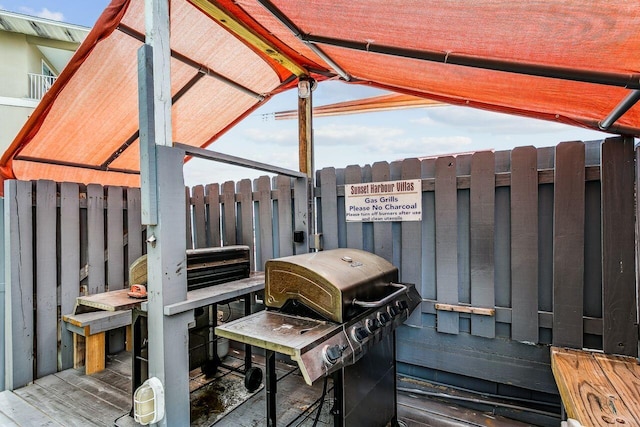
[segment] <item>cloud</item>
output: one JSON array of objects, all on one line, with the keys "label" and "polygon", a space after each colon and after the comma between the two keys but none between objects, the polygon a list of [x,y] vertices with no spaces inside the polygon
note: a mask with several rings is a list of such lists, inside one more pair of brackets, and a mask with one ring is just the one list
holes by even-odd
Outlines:
[{"label": "cloud", "polygon": [[376,145],[397,140],[404,135],[405,130],[401,128],[355,125],[345,125],[332,124],[323,126],[317,126],[314,130],[315,141],[324,145],[357,145],[361,144]]},{"label": "cloud", "polygon": [[267,129],[268,130],[262,129],[251,128],[243,131],[243,134],[248,140],[263,144],[266,143],[271,143],[277,145],[296,145],[298,141],[297,129],[289,128]]},{"label": "cloud", "polygon": [[21,12],[32,16],[36,16],[42,18],[57,21],[64,21],[64,16],[62,12],[57,12],[51,11],[47,8],[42,8],[39,12],[32,8],[28,7],[20,7]]},{"label": "cloud", "polygon": [[374,149],[382,155],[387,155],[392,154],[398,157],[415,156],[423,156],[427,155],[455,153],[470,150],[473,142],[472,138],[464,136],[443,136],[441,137],[423,137],[416,139],[410,139],[398,140],[376,145]]},{"label": "cloud", "polygon": [[442,108],[429,110],[426,116],[412,121],[414,123],[427,126],[445,125],[459,129],[463,129],[469,132],[496,135],[516,135],[546,133],[553,133],[566,130],[567,126],[560,123],[556,123],[543,120],[534,119],[469,108]]}]

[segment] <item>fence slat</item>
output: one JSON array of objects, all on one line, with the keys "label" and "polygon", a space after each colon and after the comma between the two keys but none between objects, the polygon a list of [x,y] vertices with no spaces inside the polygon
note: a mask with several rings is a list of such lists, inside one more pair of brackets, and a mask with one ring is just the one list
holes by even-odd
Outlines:
[{"label": "fence slat", "polygon": [[128,249],[127,252],[126,279],[129,283],[128,269],[131,264],[142,255],[143,242],[141,218],[141,198],[140,189],[134,188],[127,188],[127,235],[128,233],[127,244]]},{"label": "fence slat", "polygon": [[[80,290],[79,276],[80,260],[80,221],[79,198],[79,185],[74,183],[60,183],[60,287],[61,291],[60,295],[61,315],[72,313]],[[60,321],[61,339],[61,370],[73,368],[73,337],[71,332],[67,330],[61,319]]]},{"label": "fence slat", "polygon": [[[417,221],[406,221],[401,223],[401,237],[402,241],[401,250],[401,263],[400,267],[401,281],[409,283],[414,283],[419,291],[422,274],[421,268],[422,264],[421,260],[422,256],[422,229],[421,222]],[[420,160],[415,159],[407,159],[402,162],[402,169],[401,176],[403,180],[417,179],[421,178],[421,169]],[[407,325],[422,326],[421,315],[421,310],[415,310],[407,321]]]},{"label": "fence slat", "polygon": [[[436,274],[435,213],[435,196],[434,191],[424,191],[423,188],[422,242],[422,281],[421,294],[422,298],[436,299]],[[421,161],[421,176],[424,178],[435,178],[435,159],[425,159]]]},{"label": "fence slat", "polygon": [[206,202],[208,206],[207,215],[208,245],[212,247],[219,247],[221,244],[220,221],[220,199],[219,184],[209,184],[205,186]]},{"label": "fence slat", "polygon": [[107,252],[108,256],[107,265],[107,282],[109,291],[123,289],[124,285],[124,223],[123,211],[124,207],[123,200],[123,191],[122,187],[110,186],[107,189]]},{"label": "fence slat", "polygon": [[186,249],[193,249],[193,244],[192,221],[193,221],[191,200],[191,196],[189,187],[185,187],[185,201],[186,199],[185,211],[186,225],[185,229]]},{"label": "fence slat", "polygon": [[336,171],[332,166],[321,170],[320,175],[321,201],[322,223],[321,225],[323,246],[324,249],[334,249],[339,247],[338,238],[338,215],[337,194]]},{"label": "fence slat", "polygon": [[[114,186],[107,186],[107,203],[106,232],[107,240],[107,291],[119,290],[124,288],[124,260],[124,217],[123,212],[124,208],[123,193],[122,187]],[[125,334],[123,328],[108,331],[108,349],[109,353],[115,353],[124,350],[125,346]]]},{"label": "fence slat", "polygon": [[[357,249],[363,249],[363,227],[361,222],[347,222],[346,227],[347,247]],[[361,183],[362,181],[362,171],[359,165],[349,165],[345,170],[345,185]]]},{"label": "fence slat", "polygon": [[[470,293],[472,306],[495,308],[494,270],[494,262],[495,176],[495,162],[494,153],[490,151],[475,152],[471,159],[470,204],[470,280],[471,288]],[[473,335],[491,338],[495,338],[495,317],[471,314],[471,331]]]},{"label": "fence slat", "polygon": [[583,284],[584,264],[583,255],[584,249],[585,151],[584,144],[580,142],[563,142],[556,147],[555,172],[554,212],[553,313],[553,345],[577,348],[583,348]]},{"label": "fence slat", "polygon": [[7,212],[6,221],[8,228],[8,246],[5,252],[7,258],[6,267],[9,271],[7,276],[6,291],[7,305],[5,303],[7,324],[5,329],[7,346],[5,366],[6,388],[10,390],[24,386],[33,380],[34,346],[33,292],[34,288],[33,265],[34,254],[32,245],[33,231],[32,199],[33,195],[32,185],[30,181],[11,181],[6,182],[5,189],[5,200]]},{"label": "fence slat", "polygon": [[[392,263],[393,255],[393,247],[392,222],[373,222],[374,244],[374,253]],[[390,167],[388,162],[375,162],[372,167],[372,182],[382,182],[390,180]]]},{"label": "fence slat", "polygon": [[[457,253],[457,198],[456,175],[456,158],[449,156],[436,159],[435,197],[436,244],[437,296],[438,302],[458,304],[458,276]],[[438,332],[458,334],[459,330],[459,314],[454,312],[437,311],[437,328]]]},{"label": "fence slat", "polygon": [[87,229],[88,247],[87,251],[88,267],[88,295],[105,292],[105,256],[104,252],[105,248],[104,233],[104,190],[102,186],[95,184],[89,184],[87,187]]},{"label": "fence slat", "polygon": [[274,179],[273,187],[275,188],[277,196],[278,240],[279,255],[280,257],[293,255],[293,228],[291,188],[291,178],[281,175],[277,175]]},{"label": "fence slat", "polygon": [[635,245],[634,196],[634,145],[633,138],[610,138],[605,141],[601,148],[602,211],[603,285],[603,348],[605,352],[637,357],[637,334],[636,315],[637,311],[635,283],[635,262],[634,251]]},{"label": "fence slat", "polygon": [[[294,199],[293,208],[294,221],[293,226],[296,231],[303,231],[306,237],[309,227],[309,207],[308,203],[310,187],[308,178],[296,178],[293,182]],[[312,236],[308,236],[300,243],[294,243],[294,253],[297,254],[309,253],[309,240]]]},{"label": "fence slat", "polygon": [[235,194],[235,185],[233,181],[227,181],[222,185],[223,217],[223,246],[234,245],[236,244],[236,217]]},{"label": "fence slat", "polygon": [[539,338],[538,313],[538,181],[536,148],[529,146],[516,148],[512,151],[511,162],[512,166],[511,191],[511,257],[512,297],[512,316],[511,339],[519,341],[537,343]]},{"label": "fence slat", "polygon": [[193,218],[194,216],[193,224],[194,244],[196,248],[202,248],[207,247],[207,238],[205,216],[205,201],[204,188],[202,185],[198,185],[192,188],[193,206]]},{"label": "fence slat", "polygon": [[260,270],[264,270],[264,265],[267,260],[273,258],[272,210],[271,188],[269,176],[263,176],[254,180],[254,189],[257,193],[256,203],[259,205],[255,211],[257,215],[255,223],[257,232],[256,235],[256,241],[258,253],[256,259],[256,269]]},{"label": "fence slat", "polygon": [[239,244],[249,246],[250,250],[250,270],[254,272],[255,268],[254,253],[255,251],[253,235],[254,231],[253,221],[254,215],[253,211],[252,188],[251,181],[248,179],[243,179],[237,183],[237,191],[239,195],[238,209],[239,229],[240,227],[239,233],[241,240]]},{"label": "fence slat", "polygon": [[56,183],[48,180],[37,180],[36,185],[36,290],[36,375],[39,377],[55,373],[57,369],[57,301],[56,234]]}]

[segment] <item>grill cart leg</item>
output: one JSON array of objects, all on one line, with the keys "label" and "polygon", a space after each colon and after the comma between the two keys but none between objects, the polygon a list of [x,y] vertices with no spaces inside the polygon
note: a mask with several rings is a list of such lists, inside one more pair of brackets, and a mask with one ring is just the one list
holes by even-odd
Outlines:
[{"label": "grill cart leg", "polygon": [[269,427],[276,427],[276,403],[277,383],[277,379],[275,361],[275,352],[271,350],[266,350],[266,391],[267,413],[267,421]]}]

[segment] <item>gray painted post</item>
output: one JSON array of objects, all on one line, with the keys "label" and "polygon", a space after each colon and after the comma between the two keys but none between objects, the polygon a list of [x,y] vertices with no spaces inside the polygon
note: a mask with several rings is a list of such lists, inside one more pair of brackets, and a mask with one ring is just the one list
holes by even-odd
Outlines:
[{"label": "gray painted post", "polygon": [[165,414],[157,426],[190,425],[188,346],[188,323],[194,319],[193,310],[172,316],[164,316],[164,305],[185,300],[187,291],[186,268],[186,244],[183,233],[186,227],[186,218],[182,209],[175,209],[175,206],[186,206],[183,172],[184,151],[172,148],[170,58],[169,17],[169,0],[145,0],[146,43],[139,52],[141,185],[143,205],[143,220],[148,226],[148,294],[149,377],[157,377],[164,384]]},{"label": "gray painted post", "polygon": [[159,145],[156,148],[158,169],[164,171],[157,179],[158,225],[148,225],[148,235],[156,238],[155,244],[148,243],[148,294],[149,377],[157,377],[164,383],[166,416],[157,425],[162,426],[188,425],[190,413],[189,395],[188,336],[188,323],[194,319],[193,311],[171,316],[164,316],[164,306],[185,300],[187,287],[186,272],[186,241],[182,238],[186,220],[183,211],[174,207],[184,205],[184,187],[182,171],[184,151]]}]

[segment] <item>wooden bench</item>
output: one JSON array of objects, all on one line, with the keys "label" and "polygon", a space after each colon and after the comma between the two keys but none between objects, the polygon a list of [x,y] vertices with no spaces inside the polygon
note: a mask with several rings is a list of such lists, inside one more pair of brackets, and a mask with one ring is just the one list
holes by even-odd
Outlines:
[{"label": "wooden bench", "polygon": [[551,347],[551,366],[567,416],[578,421],[584,426],[640,426],[640,366],[636,358],[630,357],[607,355],[602,353]]},{"label": "wooden bench", "polygon": [[85,374],[90,374],[101,371],[105,368],[106,355],[105,354],[106,332],[121,327],[126,327],[126,351],[132,351],[132,310],[123,310],[121,311],[100,311],[63,315],[67,330],[73,333],[74,359],[74,368],[85,366]]}]

